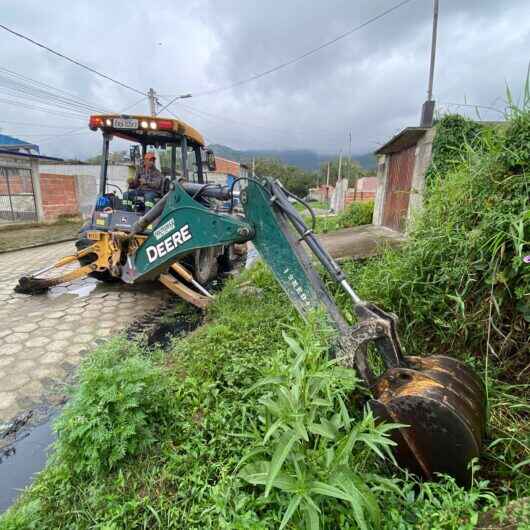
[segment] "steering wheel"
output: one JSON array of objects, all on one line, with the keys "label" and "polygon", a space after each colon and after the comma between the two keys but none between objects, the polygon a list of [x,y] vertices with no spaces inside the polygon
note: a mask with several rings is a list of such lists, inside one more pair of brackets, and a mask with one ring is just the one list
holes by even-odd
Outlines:
[{"label": "steering wheel", "polygon": [[111,186],[112,187],[117,188],[117,189],[123,197],[123,192],[121,188],[118,186],[114,184],[108,183],[107,182],[107,186]]}]

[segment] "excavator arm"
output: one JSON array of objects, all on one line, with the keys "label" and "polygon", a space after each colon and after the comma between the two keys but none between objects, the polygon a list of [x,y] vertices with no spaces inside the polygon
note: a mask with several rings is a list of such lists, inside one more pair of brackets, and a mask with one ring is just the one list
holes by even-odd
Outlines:
[{"label": "excavator arm", "polygon": [[[92,266],[101,272],[108,260],[110,271],[127,283],[157,278],[180,296],[204,308],[209,301],[207,293],[197,296],[168,272],[172,270],[187,278],[179,263],[182,258],[197,250],[236,243],[252,242],[300,314],[304,317],[318,309],[336,333],[336,339],[329,350],[344,366],[356,368],[372,395],[369,405],[378,418],[408,426],[392,431],[396,458],[401,465],[428,479],[439,473],[451,474],[462,484],[469,484],[471,477],[468,463],[479,455],[481,440],[485,427],[485,395],[482,383],[474,373],[461,362],[446,356],[412,357],[403,355],[397,331],[397,317],[360,298],[349,283],[341,268],[326,251],[290,201],[293,197],[278,180],[250,178],[239,194],[245,216],[236,217],[203,203],[208,197],[233,202],[233,188],[209,184],[178,184],[126,233],[105,234],[108,244],[99,246],[113,249],[108,256],[96,251],[96,244],[83,251],[99,254]],[[310,256],[314,257],[350,298],[357,321],[352,327],[347,323],[325,286]],[[142,235],[146,227],[152,224],[156,227],[148,236]],[[30,286],[37,278],[27,278],[19,282]],[[376,373],[375,365],[384,366],[382,373]]]}]

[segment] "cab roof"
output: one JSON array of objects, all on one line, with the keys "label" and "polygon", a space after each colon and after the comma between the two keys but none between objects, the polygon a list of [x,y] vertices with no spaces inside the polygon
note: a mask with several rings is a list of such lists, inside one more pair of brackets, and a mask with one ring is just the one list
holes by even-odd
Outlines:
[{"label": "cab roof", "polygon": [[202,135],[198,131],[188,124],[183,121],[176,119],[157,116],[153,116],[122,114],[112,114],[99,114],[90,116],[89,124],[89,128],[94,131],[100,128],[103,132],[111,134],[130,141],[148,144],[148,145],[174,142],[185,136],[189,142],[203,146],[205,145],[205,141]]}]

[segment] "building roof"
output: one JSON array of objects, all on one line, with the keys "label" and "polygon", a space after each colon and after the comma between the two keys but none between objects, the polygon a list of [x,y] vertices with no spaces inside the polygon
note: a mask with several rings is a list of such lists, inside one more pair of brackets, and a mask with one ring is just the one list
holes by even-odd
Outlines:
[{"label": "building roof", "polygon": [[34,150],[39,152],[39,146],[35,144],[30,143],[20,139],[6,135],[0,133],[0,148],[5,149],[11,150],[26,149]]},{"label": "building roof", "polygon": [[408,127],[399,133],[377,150],[376,150],[374,154],[379,155],[396,153],[415,145],[418,141],[429,129],[425,127]]}]

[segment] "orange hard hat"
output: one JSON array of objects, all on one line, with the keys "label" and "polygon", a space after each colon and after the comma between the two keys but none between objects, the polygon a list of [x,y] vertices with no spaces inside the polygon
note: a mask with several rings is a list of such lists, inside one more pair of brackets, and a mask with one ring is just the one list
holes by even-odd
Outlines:
[{"label": "orange hard hat", "polygon": [[147,152],[144,157],[145,160],[150,159],[156,159],[156,157],[155,153],[151,152]]}]

